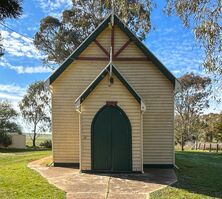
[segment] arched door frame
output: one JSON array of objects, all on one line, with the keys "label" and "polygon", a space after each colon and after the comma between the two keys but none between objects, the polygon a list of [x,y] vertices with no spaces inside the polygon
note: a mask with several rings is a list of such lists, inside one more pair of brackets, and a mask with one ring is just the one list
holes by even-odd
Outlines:
[{"label": "arched door frame", "polygon": [[99,109],[97,113],[95,115],[92,122],[91,127],[91,170],[94,171],[95,171],[94,168],[94,156],[93,149],[94,151],[93,135],[94,132],[93,131],[95,122],[97,117],[105,108],[110,107],[114,108],[120,111],[127,120],[129,124],[130,136],[130,155],[129,153],[130,157],[130,165],[131,163],[130,168],[132,172],[132,162],[133,164],[132,159],[132,132],[131,123],[128,117],[125,112],[126,111],[124,111],[117,105],[106,105],[108,104],[105,105]]}]

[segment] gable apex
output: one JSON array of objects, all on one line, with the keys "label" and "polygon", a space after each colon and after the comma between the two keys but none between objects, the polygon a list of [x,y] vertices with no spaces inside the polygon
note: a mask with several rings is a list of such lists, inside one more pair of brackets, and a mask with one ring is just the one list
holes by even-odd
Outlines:
[{"label": "gable apex", "polygon": [[144,112],[145,112],[146,108],[145,104],[142,99],[140,95],[136,92],[128,82],[123,76],[112,63],[109,63],[99,74],[91,83],[81,94],[75,101],[75,105],[77,110],[83,102],[97,86],[105,77],[110,72],[110,68],[112,67],[112,71],[115,76],[120,80],[125,87],[132,95],[141,106],[141,111]]},{"label": "gable apex", "polygon": [[[99,34],[109,26],[112,19],[112,14],[109,14],[103,21],[76,49],[50,76],[48,79],[49,84],[52,84],[63,72],[75,59],[77,59],[80,54],[88,47],[90,43],[94,41]],[[114,24],[118,26],[130,39],[144,54],[162,73],[175,87],[176,77],[155,57],[155,56],[142,42],[127,26],[127,25],[123,23],[121,19],[115,14],[114,15]]]}]

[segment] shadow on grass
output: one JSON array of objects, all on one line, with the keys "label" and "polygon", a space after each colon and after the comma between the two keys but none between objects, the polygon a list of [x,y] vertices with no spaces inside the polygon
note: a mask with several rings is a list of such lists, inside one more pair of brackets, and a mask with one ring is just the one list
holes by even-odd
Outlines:
[{"label": "shadow on grass", "polygon": [[26,152],[41,151],[51,151],[51,149],[41,148],[35,147],[37,148],[29,147],[28,148],[22,149],[7,148],[0,148],[0,153],[6,153],[21,152]]},{"label": "shadow on grass", "polygon": [[[176,188],[181,190],[185,190],[191,193],[201,194],[210,197],[222,198],[222,153],[197,152],[193,152],[189,151],[190,152],[176,152],[176,165],[180,168],[176,172],[178,181],[174,184],[169,187]],[[177,198],[181,198],[178,195]]]}]

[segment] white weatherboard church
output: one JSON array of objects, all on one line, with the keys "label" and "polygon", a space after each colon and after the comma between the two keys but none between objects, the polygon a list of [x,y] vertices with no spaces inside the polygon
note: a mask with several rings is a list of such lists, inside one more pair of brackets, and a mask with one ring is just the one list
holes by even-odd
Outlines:
[{"label": "white weatherboard church", "polygon": [[81,171],[104,172],[143,172],[144,167],[173,167],[175,163],[174,148],[174,92],[177,82],[176,78],[172,74],[155,56],[129,29],[116,15],[110,14],[97,28],[64,62],[49,78],[47,82],[50,86],[52,94],[52,118],[53,140],[53,161],[55,166],[79,166]]}]

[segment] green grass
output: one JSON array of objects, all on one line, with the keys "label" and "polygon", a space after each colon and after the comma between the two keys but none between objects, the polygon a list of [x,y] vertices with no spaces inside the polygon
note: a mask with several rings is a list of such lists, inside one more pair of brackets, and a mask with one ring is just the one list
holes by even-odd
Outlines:
[{"label": "green grass", "polygon": [[51,155],[51,151],[47,151],[39,150],[41,151],[25,150],[4,150],[0,149],[0,198],[5,199],[60,199],[65,198],[65,193],[55,187],[51,185],[42,177],[36,172],[32,170],[27,167],[27,163],[31,161],[45,157]]},{"label": "green grass", "polygon": [[[51,140],[52,137],[51,134],[44,134],[40,136],[39,136],[36,141],[36,146],[39,146],[40,143],[46,140]],[[31,147],[32,145],[32,141],[29,134],[25,134],[26,136],[26,145]]]},{"label": "green grass", "polygon": [[178,178],[178,182],[174,184],[169,187],[159,191],[157,191],[151,194],[151,199],[195,199],[218,198],[222,198],[222,153],[216,154],[217,153],[201,152],[192,152],[176,152],[176,165],[180,168],[176,172]]},{"label": "green grass", "polygon": [[[222,153],[218,154],[205,152],[176,152],[176,163],[179,168],[176,172],[179,181],[169,187],[151,194],[151,199],[195,199],[218,198],[222,198]],[[36,151],[32,149],[20,150],[15,150],[0,149],[0,198],[9,199],[60,199],[65,198],[65,193],[50,184],[36,172],[27,167],[28,162],[50,155],[52,151],[46,151],[42,150]]]}]

